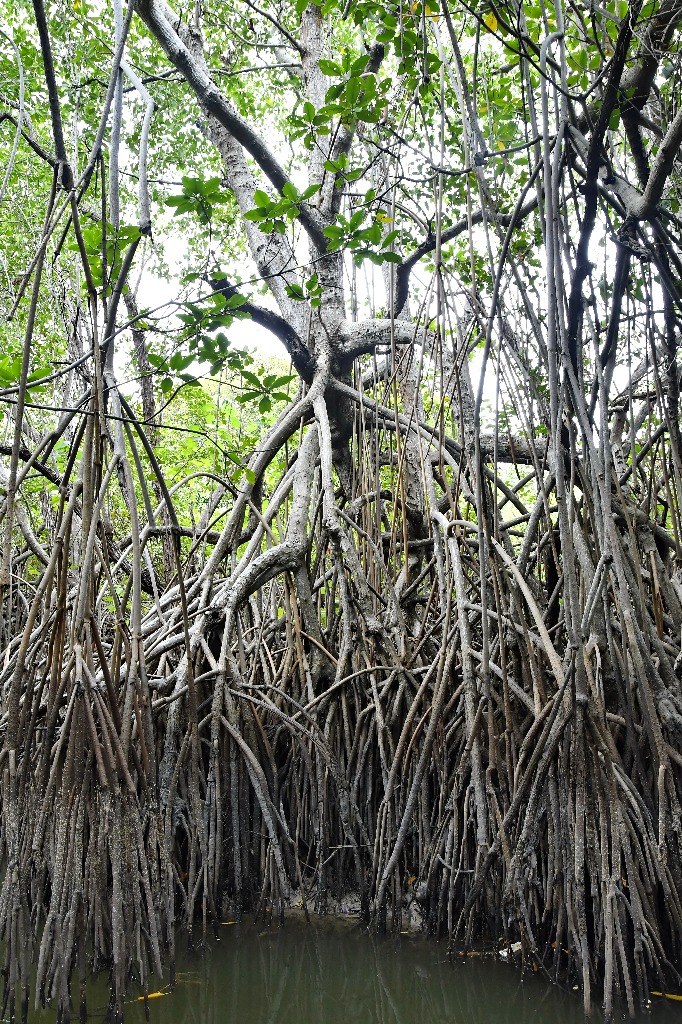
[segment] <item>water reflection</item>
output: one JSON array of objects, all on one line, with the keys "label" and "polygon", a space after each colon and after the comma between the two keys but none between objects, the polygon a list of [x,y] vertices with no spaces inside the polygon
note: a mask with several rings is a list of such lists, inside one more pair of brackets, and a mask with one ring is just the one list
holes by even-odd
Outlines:
[{"label": "water reflection", "polygon": [[[149,1001],[151,1024],[532,1024],[584,1024],[578,993],[564,993],[535,977],[522,978],[513,967],[486,957],[447,962],[444,946],[407,936],[376,939],[357,926],[315,921],[310,927],[289,919],[281,929],[245,924],[222,927],[220,940],[207,955],[186,954],[175,992]],[[642,1018],[653,1024],[670,1024],[677,1019],[676,1004],[661,1005]],[[126,1020],[132,1024],[145,1020],[142,1002],[127,1005]]]},{"label": "water reflection", "polygon": [[[162,981],[155,998],[149,1000],[150,1024],[560,1024],[584,1024],[581,997],[547,985],[538,975],[522,977],[515,967],[484,955],[447,960],[444,945],[413,936],[375,938],[356,923],[314,918],[310,926],[289,916],[282,928],[250,923],[226,925],[220,929],[221,939],[204,952],[186,952],[180,959],[176,990],[170,994]],[[680,1004],[657,1000],[649,1013],[639,1015],[638,1024],[680,1024]],[[107,1002],[106,976],[102,974],[88,988],[89,1019],[103,1021]],[[145,1024],[144,1005],[132,991],[125,1009],[125,1024]],[[54,1024],[55,1014],[49,1011],[30,1015],[31,1024]],[[601,1015],[596,1011],[593,1024],[602,1024]]]}]

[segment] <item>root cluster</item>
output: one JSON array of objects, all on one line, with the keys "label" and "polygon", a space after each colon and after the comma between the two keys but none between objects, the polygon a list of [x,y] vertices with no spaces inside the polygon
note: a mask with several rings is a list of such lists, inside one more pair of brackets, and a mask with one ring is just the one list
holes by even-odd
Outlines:
[{"label": "root cluster", "polygon": [[[113,444],[102,433],[96,394],[70,426],[71,450],[47,544],[16,522],[15,579],[2,608],[2,805],[0,923],[5,948],[3,1018],[49,999],[66,1021],[79,1001],[83,1013],[90,968],[109,970],[114,1017],[121,1020],[125,989],[134,978],[147,993],[150,975],[174,970],[176,929],[199,938],[224,914],[269,907],[281,914],[293,898],[323,914],[341,894],[355,893],[366,921],[378,928],[398,927],[407,914],[436,935],[521,942],[524,956],[557,980],[578,980],[588,1007],[596,995],[610,1014],[617,997],[633,1011],[654,987],[679,985],[682,956],[682,857],[681,852],[682,696],[680,691],[682,592],[675,565],[680,520],[659,517],[661,497],[676,485],[665,435],[629,469],[617,469],[609,446],[587,459],[572,443],[525,450],[526,466],[496,471],[475,437],[462,444],[398,411],[323,374],[278,420],[251,461],[253,483],[234,493],[216,480],[202,519],[191,531],[180,525],[151,444],[124,399],[114,404]],[[355,404],[353,436],[343,460],[333,447],[328,410],[338,388]],[[23,476],[46,462],[51,441],[23,464]],[[231,508],[222,528],[212,521],[221,502]],[[119,507],[117,537],[109,513],[113,492]]]}]

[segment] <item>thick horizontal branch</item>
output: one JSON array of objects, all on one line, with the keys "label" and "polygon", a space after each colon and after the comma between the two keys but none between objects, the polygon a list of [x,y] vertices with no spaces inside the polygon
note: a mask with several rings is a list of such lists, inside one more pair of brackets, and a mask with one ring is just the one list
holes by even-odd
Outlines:
[{"label": "thick horizontal branch", "polygon": [[339,344],[337,352],[342,361],[349,362],[364,354],[372,354],[380,348],[390,348],[393,343],[399,346],[413,344],[424,334],[424,328],[407,320],[391,319],[376,319],[357,322],[344,322],[339,329]]},{"label": "thick horizontal branch", "polygon": [[[612,193],[624,206],[624,215],[634,221],[651,220],[658,216],[657,206],[661,199],[668,178],[673,169],[682,144],[682,112],[678,111],[659,147],[659,151],[652,167],[644,192],[641,192],[623,176],[616,173],[606,162],[602,163],[599,176],[599,187],[604,191]],[[588,152],[588,141],[574,126],[569,126],[568,131],[574,148],[580,159],[586,163]],[[586,176],[586,169],[580,168],[581,173]]]}]

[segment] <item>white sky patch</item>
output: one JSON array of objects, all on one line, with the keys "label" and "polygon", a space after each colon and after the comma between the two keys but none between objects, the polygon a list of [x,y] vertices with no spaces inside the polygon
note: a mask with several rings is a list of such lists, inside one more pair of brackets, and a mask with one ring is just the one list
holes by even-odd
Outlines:
[{"label": "white sky patch", "polygon": [[[180,284],[180,278],[187,265],[187,247],[182,234],[176,233],[164,239],[164,257],[169,269],[168,277],[163,277],[145,268],[142,273],[137,294],[139,307],[158,311],[157,315],[163,316],[163,306],[169,319],[169,324],[179,331],[183,325],[175,318],[175,314],[181,311],[180,303],[188,298],[192,300],[195,296],[182,294],[183,290]],[[235,321],[226,333],[235,348],[248,348],[257,356],[267,359],[274,357],[287,359],[288,355],[282,342],[270,332],[249,319]],[[201,281],[196,281],[197,293],[206,295],[210,288]],[[250,277],[251,271],[246,257],[241,272],[245,278]],[[245,285],[244,291],[248,296],[249,290]]]}]

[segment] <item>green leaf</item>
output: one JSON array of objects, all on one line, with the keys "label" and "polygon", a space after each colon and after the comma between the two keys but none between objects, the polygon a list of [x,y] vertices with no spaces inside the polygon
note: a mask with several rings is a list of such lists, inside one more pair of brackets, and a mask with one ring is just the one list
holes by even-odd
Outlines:
[{"label": "green leaf", "polygon": [[299,200],[302,201],[307,201],[321,189],[321,184],[314,184],[305,189],[305,191],[300,195]]},{"label": "green leaf", "polygon": [[21,359],[10,360],[7,356],[0,360],[0,379],[3,383],[10,384],[16,383],[19,379],[21,374]]},{"label": "green leaf", "polygon": [[343,75],[343,69],[334,61],[323,58],[319,60],[318,65],[323,74],[334,77]]},{"label": "green leaf", "polygon": [[257,375],[246,369],[242,369],[242,377],[250,384],[254,387],[259,390],[261,389],[261,382]]},{"label": "green leaf", "polygon": [[183,370],[191,364],[194,360],[194,354],[183,357],[181,353],[175,353],[169,361],[169,366],[172,370],[177,371]]},{"label": "green leaf", "polygon": [[369,63],[369,55],[365,54],[355,60],[351,65],[349,73],[351,77],[359,76],[366,68]]},{"label": "green leaf", "polygon": [[53,371],[50,367],[44,367],[46,368],[41,368],[34,371],[28,376],[28,382],[29,386],[34,386],[49,377]]},{"label": "green leaf", "polygon": [[199,186],[198,191],[207,196],[215,194],[218,190],[221,181],[220,177],[214,177],[202,182]]},{"label": "green leaf", "polygon": [[366,210],[359,210],[352,214],[349,224],[349,230],[354,231],[362,224],[365,219],[366,215]]},{"label": "green leaf", "polygon": [[344,90],[344,83],[338,83],[330,86],[325,95],[325,103],[328,104],[332,103],[341,96]]},{"label": "green leaf", "polygon": [[256,189],[254,192],[254,201],[259,209],[267,209],[272,205],[272,201],[269,195],[261,189]]},{"label": "green leaf", "polygon": [[362,90],[362,81],[358,78],[350,78],[346,86],[345,93],[346,100],[349,106],[353,106],[357,101]]}]

